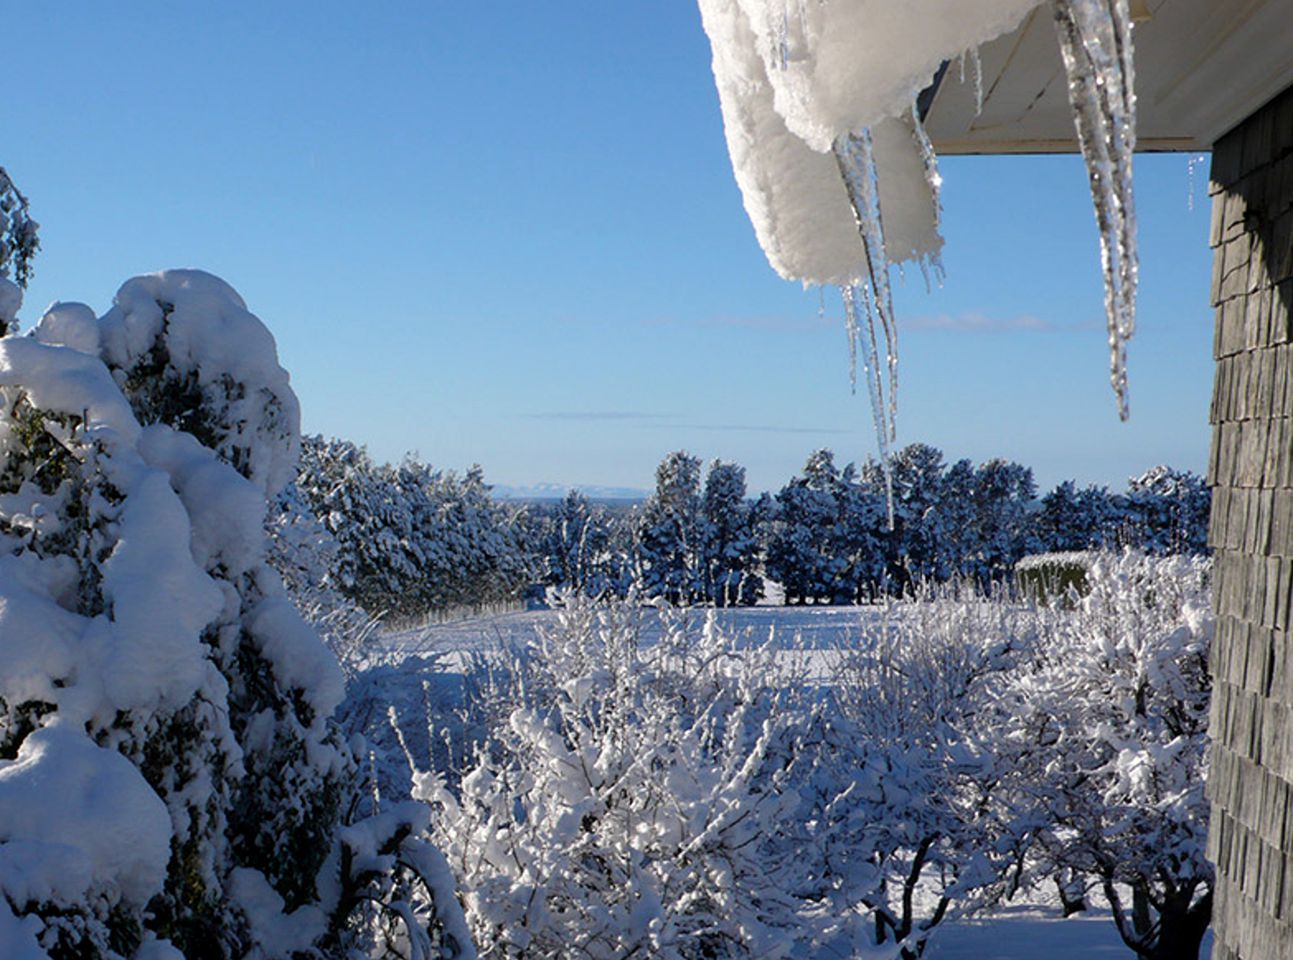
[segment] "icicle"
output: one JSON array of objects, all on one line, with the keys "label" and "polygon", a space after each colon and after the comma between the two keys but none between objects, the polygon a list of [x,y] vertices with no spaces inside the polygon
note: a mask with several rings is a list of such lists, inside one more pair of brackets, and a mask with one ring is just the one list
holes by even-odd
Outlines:
[{"label": "icicle", "polygon": [[874,312],[868,311],[868,324],[874,329],[874,319],[878,319],[884,333],[889,385],[886,417],[890,439],[896,437],[897,357],[897,334],[890,286],[873,146],[869,130],[865,129],[836,139],[834,153],[852,206],[864,249],[871,292],[874,297]]},{"label": "icicle", "polygon": [[[865,366],[880,452],[885,465],[886,497],[890,504],[890,521],[892,526],[892,486],[888,466],[888,448],[896,438],[896,411],[898,376],[897,333],[893,307],[873,146],[869,129],[837,138],[833,151],[853,209],[867,264],[867,283],[850,285],[845,288],[845,308],[851,326],[857,326],[857,298],[860,291],[865,301],[869,350]],[[880,372],[877,320],[883,332],[887,377]],[[850,329],[850,340],[855,352],[857,333]]]},{"label": "icicle", "polygon": [[1111,382],[1117,398],[1120,417],[1125,421],[1129,414],[1127,398],[1126,343],[1134,332],[1137,273],[1134,202],[1132,188],[1132,156],[1135,144],[1135,107],[1131,23],[1127,0],[1051,0],[1068,82],[1068,89],[1079,142],[1086,162],[1099,230],[1111,361]]},{"label": "icicle", "polygon": [[1191,154],[1187,160],[1187,181],[1188,185],[1187,202],[1187,210],[1192,213],[1195,207],[1196,173],[1198,167],[1207,160],[1207,154]]},{"label": "icicle", "polygon": [[[894,528],[893,482],[891,469],[892,405],[886,403],[883,379],[880,374],[879,350],[870,287],[864,282],[859,284],[847,285],[841,289],[850,341],[850,356],[854,381],[856,377],[857,342],[861,332],[858,317],[860,299],[867,318],[868,342],[864,368],[885,490],[889,530]],[[889,420],[886,424],[886,408],[889,414]]]},{"label": "icicle", "polygon": [[[855,301],[848,292],[852,288],[844,287],[845,324],[849,355],[849,377],[851,393],[856,394],[857,382],[857,362],[860,333]],[[868,397],[872,396],[868,380]],[[882,421],[878,421],[876,427],[878,431]]]},{"label": "icicle", "polygon": [[913,127],[913,134],[920,152],[926,181],[930,188],[934,211],[934,226],[936,231],[941,228],[941,191],[942,179],[938,169],[937,157],[931,141],[923,125],[917,100],[913,98],[911,109],[911,119]]},{"label": "icicle", "polygon": [[976,116],[981,115],[984,101],[984,94],[982,66],[978,48],[974,47],[968,51],[973,70],[976,104],[975,112]]}]

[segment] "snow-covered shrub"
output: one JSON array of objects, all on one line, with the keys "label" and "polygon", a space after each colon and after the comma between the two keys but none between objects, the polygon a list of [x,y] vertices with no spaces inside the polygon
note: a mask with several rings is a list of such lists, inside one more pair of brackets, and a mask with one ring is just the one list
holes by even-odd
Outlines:
[{"label": "snow-covered shrub", "polygon": [[802,853],[787,813],[793,715],[768,685],[773,670],[768,651],[741,651],[708,620],[699,634],[681,619],[667,617],[663,637],[651,646],[642,643],[638,610],[631,604],[592,605],[572,600],[530,661],[498,723],[454,790],[424,777],[421,791],[439,808],[433,830],[459,880],[468,918],[484,956],[536,958],[648,956],[658,958],[780,957],[812,933],[800,923],[795,895]]},{"label": "snow-covered shrub", "polygon": [[[355,785],[354,761],[330,720],[344,690],[337,662],[295,609],[266,559],[265,504],[293,476],[298,440],[298,407],[268,332],[227,284],[198,271],[171,271],[126,282],[102,319],[82,304],[54,304],[29,337],[0,337],[0,661],[0,926],[16,952],[35,958],[282,957],[310,949],[338,957],[372,936],[343,894],[375,883],[351,855],[341,828]],[[383,839],[395,856],[424,857],[409,831]],[[455,905],[423,897],[443,918]]]},{"label": "snow-covered shrub", "polygon": [[[1042,618],[1034,657],[1012,674],[999,713],[1001,764],[1009,772],[1006,791],[1018,833],[1030,842],[1041,873],[1065,872],[1080,875],[1103,888],[1123,940],[1143,958],[1195,957],[1211,913],[1213,870],[1203,854],[1209,813],[1204,788],[1210,685],[1207,660],[1213,630],[1206,561],[1181,557],[1155,558],[1128,552],[1098,555],[1087,573],[1088,592],[1073,609]],[[1131,889],[1133,904],[1125,904],[1124,890]]]},{"label": "snow-covered shrub", "polygon": [[1007,604],[982,600],[946,587],[924,590],[916,601],[891,606],[858,644],[840,650],[821,713],[824,719],[808,748],[813,753],[812,776],[800,790],[805,805],[795,813],[822,852],[818,899],[826,915],[836,919],[830,944],[840,955],[884,955],[912,960],[922,955],[938,924],[949,914],[969,911],[989,897],[1004,871],[1001,824],[989,805],[999,774],[983,728],[983,716],[1013,663],[1028,644],[1027,630]]}]

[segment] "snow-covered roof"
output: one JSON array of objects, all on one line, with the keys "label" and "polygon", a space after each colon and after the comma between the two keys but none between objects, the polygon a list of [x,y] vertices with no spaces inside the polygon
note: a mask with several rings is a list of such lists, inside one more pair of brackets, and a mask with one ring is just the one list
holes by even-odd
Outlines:
[{"label": "snow-covered roof", "polygon": [[942,64],[1013,28],[1041,0],[923,0],[901,3],[882,0],[698,0],[714,53],[713,65],[733,168],[758,238],[775,270],[784,277],[809,283],[847,284],[869,273],[856,222],[833,150],[840,137],[868,128],[874,138],[881,206],[885,212],[886,251],[891,262],[917,259],[937,252],[936,208],[910,115],[918,93],[929,85]]},{"label": "snow-covered roof", "polygon": [[[861,346],[883,463],[894,434],[892,406],[896,382],[896,338],[888,274],[890,264],[911,260],[938,267],[939,178],[934,147],[923,126],[930,96],[952,60],[969,61],[977,106],[985,97],[977,47],[1034,20],[1042,0],[699,0],[703,23],[713,49],[713,67],[733,169],[756,235],[772,267],[784,278],[843,287],[851,353],[855,360]],[[1100,236],[1113,386],[1122,418],[1127,418],[1125,346],[1133,331],[1137,270],[1131,168],[1136,116],[1130,0],[1051,0],[1049,17],[1058,45],[1072,123],[1086,162]],[[859,316],[866,318],[867,338],[859,334]]]}]

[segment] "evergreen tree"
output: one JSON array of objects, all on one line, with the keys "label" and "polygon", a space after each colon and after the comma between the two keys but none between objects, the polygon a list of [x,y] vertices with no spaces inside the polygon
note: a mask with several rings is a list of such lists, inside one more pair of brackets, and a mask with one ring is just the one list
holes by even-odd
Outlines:
[{"label": "evergreen tree", "polygon": [[631,541],[626,543],[621,523],[602,507],[592,505],[583,493],[572,489],[559,504],[533,513],[540,582],[564,592],[571,592],[588,597],[623,594],[626,588],[627,558],[632,549]]},{"label": "evergreen tree", "polygon": [[637,550],[642,586],[647,596],[661,597],[674,604],[688,604],[704,597],[702,549],[704,534],[701,515],[700,460],[684,451],[676,451],[665,457],[656,470],[656,489],[644,506],[638,521]]},{"label": "evergreen tree", "polygon": [[782,585],[788,602],[829,601],[852,595],[853,589],[846,579],[850,561],[841,546],[845,538],[844,516],[848,502],[844,483],[829,450],[823,449],[811,453],[801,475],[791,479],[777,495],[777,516],[767,548],[767,574]]},{"label": "evergreen tree", "polygon": [[1020,558],[1039,549],[1041,541],[1033,530],[1036,490],[1031,469],[999,458],[983,463],[975,472],[974,564],[968,570],[982,587],[1008,577]]},{"label": "evergreen tree", "polygon": [[21,301],[20,290],[26,287],[31,275],[31,262],[39,248],[38,225],[31,217],[27,198],[20,192],[4,168],[0,166],[0,336],[4,335],[15,318]]},{"label": "evergreen tree", "polygon": [[334,579],[343,593],[375,616],[387,614],[406,619],[451,606],[476,606],[518,596],[529,573],[520,543],[521,525],[515,513],[493,499],[478,465],[462,476],[440,472],[410,457],[394,467],[375,465],[364,450],[348,442],[311,437],[305,441],[296,488],[317,519],[339,542]]},{"label": "evergreen tree", "polygon": [[941,543],[950,535],[943,529],[939,508],[943,501],[944,460],[941,451],[926,444],[911,444],[894,454],[891,467],[895,508],[894,527],[888,541],[889,576],[896,589],[901,592],[916,582],[938,578],[940,573],[947,574],[940,566]]},{"label": "evergreen tree", "polygon": [[1106,488],[1092,485],[1079,490],[1072,480],[1060,483],[1042,499],[1041,508],[1036,519],[1039,549],[1048,552],[1078,551],[1115,545],[1122,521],[1118,503]]},{"label": "evergreen tree", "polygon": [[1126,499],[1128,539],[1135,545],[1148,552],[1160,555],[1172,553],[1201,554],[1207,551],[1207,534],[1211,500],[1210,492],[1203,478],[1187,471],[1179,471],[1164,465],[1159,465],[1130,480]]},{"label": "evergreen tree", "polygon": [[746,502],[745,469],[737,465],[716,460],[711,463],[706,477],[702,501],[704,527],[702,553],[705,596],[717,605],[752,605],[762,596],[763,584],[756,571],[759,558],[759,543],[753,527],[752,509]]},{"label": "evergreen tree", "polygon": [[[55,960],[108,960],[137,955],[201,958],[307,955],[339,957],[386,942],[373,910],[404,919],[405,934],[442,956],[469,954],[452,896],[426,885],[416,908],[408,883],[445,865],[418,836],[427,826],[411,811],[345,826],[358,786],[354,760],[330,719],[344,692],[338,664],[293,606],[267,559],[264,525],[267,497],[276,495],[295,473],[299,409],[268,332],[224,282],[197,271],[174,271],[128,281],[101,320],[81,304],[55,304],[29,337],[0,337],[0,676],[0,838],[3,890],[0,920],[22,956]],[[356,860],[362,836],[387,853],[388,861]]]}]

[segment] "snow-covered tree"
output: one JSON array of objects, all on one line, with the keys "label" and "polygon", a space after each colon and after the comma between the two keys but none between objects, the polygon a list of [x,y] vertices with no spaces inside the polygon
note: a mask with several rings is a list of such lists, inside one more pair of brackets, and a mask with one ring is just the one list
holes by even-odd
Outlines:
[{"label": "snow-covered tree", "polygon": [[675,604],[692,602],[703,597],[702,545],[704,536],[701,512],[701,461],[684,451],[676,451],[666,456],[656,469],[656,489],[644,505],[638,520],[637,553],[642,588],[647,596],[662,597]]},{"label": "snow-covered tree", "polygon": [[396,467],[375,464],[363,449],[345,440],[305,439],[296,487],[303,502],[340,545],[331,579],[343,593],[372,614],[414,619],[430,610],[461,605],[479,605],[515,596],[521,591],[527,571],[519,543],[516,519],[507,507],[493,499],[479,467],[472,467],[463,475],[439,472],[409,457]]},{"label": "snow-covered tree", "polygon": [[1002,769],[1008,771],[1005,791],[1019,836],[1030,845],[1041,873],[1083,876],[1102,888],[1123,941],[1144,960],[1196,957],[1211,914],[1213,870],[1204,853],[1209,809],[1204,793],[1210,684],[1207,660],[1213,630],[1206,561],[1181,557],[1155,558],[1128,553],[1099,555],[1087,573],[1089,592],[1071,612],[1043,618],[1033,658],[1012,673],[993,726],[1004,734],[998,747]]},{"label": "snow-covered tree", "polygon": [[1116,543],[1120,521],[1119,507],[1107,488],[1092,485],[1079,490],[1073,481],[1069,480],[1059,484],[1043,498],[1036,522],[1040,550],[1047,552],[1069,552],[1112,546]]},{"label": "snow-covered tree", "polygon": [[791,479],[776,496],[777,508],[768,543],[766,564],[769,577],[782,585],[788,603],[803,603],[811,600],[830,601],[837,596],[852,595],[853,590],[842,582],[848,567],[847,552],[839,549],[844,532],[842,515],[847,506],[845,487],[831,451],[823,449],[811,453],[801,475]]},{"label": "snow-covered tree", "polygon": [[737,465],[714,460],[710,465],[706,476],[702,498],[703,536],[703,592],[709,601],[719,605],[744,605],[756,603],[763,593],[762,579],[756,571],[760,550],[754,527],[751,507],[746,501],[745,469]]},{"label": "snow-covered tree", "polygon": [[1207,551],[1207,535],[1211,496],[1205,480],[1196,474],[1159,465],[1130,480],[1125,501],[1127,514],[1125,527],[1130,544],[1148,552],[1161,555],[1171,553],[1201,554]]},{"label": "snow-covered tree", "polygon": [[[454,938],[453,899],[397,885],[395,878],[427,872],[435,858],[409,828],[385,831],[383,862],[355,861],[347,831],[380,831],[378,823],[343,825],[356,780],[353,759],[329,719],[344,692],[337,662],[297,612],[266,558],[265,505],[294,475],[299,411],[269,333],[228,284],[198,271],[171,271],[126,282],[101,319],[83,304],[55,303],[28,337],[0,337],[0,672],[0,926],[23,958],[283,957],[306,950],[340,958],[353,948],[426,941],[446,956],[470,952],[470,943]],[[390,940],[349,896],[375,896],[385,914],[406,919]]]},{"label": "snow-covered tree", "polygon": [[1040,541],[1034,530],[1036,489],[1031,469],[1002,459],[992,459],[979,466],[974,475],[974,515],[965,551],[969,563],[962,563],[961,572],[971,575],[985,588],[1008,577],[1020,558],[1039,549]]},{"label": "snow-covered tree", "polygon": [[3,336],[16,315],[18,307],[17,292],[11,287],[25,288],[31,274],[31,261],[39,248],[38,225],[31,217],[28,200],[18,189],[4,168],[0,166],[0,281],[11,280],[9,284],[0,283],[0,336]]},{"label": "snow-covered tree", "polygon": [[917,443],[905,447],[893,454],[891,465],[894,503],[894,528],[887,540],[891,581],[900,592],[922,581],[942,579],[948,574],[939,568],[940,545],[953,535],[944,524],[938,509],[944,497],[944,464],[942,452],[929,445]]}]

